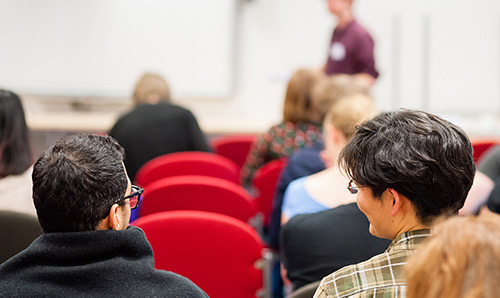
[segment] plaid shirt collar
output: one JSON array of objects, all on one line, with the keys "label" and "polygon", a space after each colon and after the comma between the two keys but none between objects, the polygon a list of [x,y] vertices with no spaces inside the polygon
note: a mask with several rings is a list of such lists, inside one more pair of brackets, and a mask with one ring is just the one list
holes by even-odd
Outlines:
[{"label": "plaid shirt collar", "polygon": [[386,252],[390,252],[396,250],[413,250],[424,241],[427,237],[431,236],[431,229],[419,229],[421,230],[408,231],[401,234],[396,237],[391,243],[386,251]]},{"label": "plaid shirt collar", "polygon": [[397,297],[404,296],[405,290],[404,269],[407,259],[412,255],[414,250],[427,238],[431,235],[431,231],[427,229],[404,232],[395,238],[391,243],[385,253],[376,256],[364,262],[348,266],[341,269],[324,278],[321,283],[314,296],[315,298],[362,297]]}]

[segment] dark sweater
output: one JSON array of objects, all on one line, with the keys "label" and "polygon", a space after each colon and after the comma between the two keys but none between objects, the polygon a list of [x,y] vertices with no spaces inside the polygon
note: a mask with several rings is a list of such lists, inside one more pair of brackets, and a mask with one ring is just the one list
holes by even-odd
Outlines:
[{"label": "dark sweater", "polygon": [[211,151],[204,135],[201,131],[195,118],[189,110],[178,106],[166,103],[160,103],[155,105],[147,104],[139,105],[119,119],[109,133],[113,137],[124,147],[126,156],[124,163],[131,180],[134,181],[136,174],[140,167],[153,158],[169,153],[184,151]]},{"label": "dark sweater", "polygon": [[345,266],[359,263],[385,251],[389,247],[390,241],[372,236],[369,232],[369,222],[354,202],[321,212],[309,214],[302,214],[295,216],[282,228],[281,241],[282,262],[287,270],[287,275],[295,289],[319,280]]},{"label": "dark sweater", "polygon": [[273,205],[269,228],[269,246],[274,249],[279,251],[279,237],[281,226],[281,212],[285,190],[292,181],[300,178],[314,174],[325,169],[325,165],[321,159],[320,154],[324,147],[323,142],[315,142],[313,147],[301,149],[291,155],[288,159],[288,163],[282,171],[278,181],[275,195],[273,201]]},{"label": "dark sweater", "polygon": [[45,234],[36,239],[27,249],[0,265],[0,297],[155,297],[179,297],[208,298],[206,294],[188,279],[173,273],[154,269],[153,251],[142,230],[135,227],[130,227],[124,231],[112,231],[114,230],[62,233],[51,233]]}]

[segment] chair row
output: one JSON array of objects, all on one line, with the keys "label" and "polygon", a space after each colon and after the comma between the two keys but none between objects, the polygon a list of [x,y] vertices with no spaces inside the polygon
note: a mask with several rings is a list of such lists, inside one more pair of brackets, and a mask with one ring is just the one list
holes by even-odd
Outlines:
[{"label": "chair row", "polygon": [[216,154],[203,152],[179,152],[158,157],[145,164],[138,173],[136,183],[145,189],[144,198],[139,211],[140,217],[156,212],[172,210],[199,210],[216,212],[235,217],[246,222],[259,213],[263,219],[263,225],[266,226],[269,221],[276,184],[280,173],[286,162],[285,158],[270,162],[256,172],[254,183],[255,190],[254,192],[255,198],[239,185],[237,166],[229,160]]},{"label": "chair row", "polygon": [[[161,159],[155,159],[155,162],[151,162],[144,166],[139,172],[136,179],[138,183],[143,186],[158,178],[158,176],[166,173],[180,171],[177,175],[182,175],[183,171],[190,171],[182,168],[186,159],[190,158],[193,162],[191,165],[199,167],[198,174],[208,173],[217,177],[229,180],[239,184],[239,176],[240,170],[243,165],[250,150],[251,145],[256,137],[255,135],[222,135],[211,140],[211,146],[217,157],[201,153],[199,154],[188,154],[187,156],[183,154],[175,155],[168,154],[161,157]],[[169,163],[169,168],[158,169],[154,164]],[[206,161],[208,159],[216,163],[210,163]]]},{"label": "chair row", "polygon": [[199,211],[166,211],[145,216],[132,223],[141,228],[144,232],[153,249],[155,261],[155,268],[171,271],[186,277],[203,289],[211,298],[239,297],[244,298],[270,297],[269,271],[270,256],[257,232],[248,225],[234,218],[221,214]]}]

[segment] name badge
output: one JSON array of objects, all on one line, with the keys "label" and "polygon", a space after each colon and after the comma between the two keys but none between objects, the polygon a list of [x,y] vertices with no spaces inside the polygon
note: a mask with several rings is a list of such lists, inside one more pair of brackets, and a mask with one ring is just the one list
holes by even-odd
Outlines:
[{"label": "name badge", "polygon": [[342,43],[338,42],[334,42],[331,47],[330,52],[330,56],[332,60],[336,61],[340,61],[345,59],[346,55],[346,51],[345,47]]}]

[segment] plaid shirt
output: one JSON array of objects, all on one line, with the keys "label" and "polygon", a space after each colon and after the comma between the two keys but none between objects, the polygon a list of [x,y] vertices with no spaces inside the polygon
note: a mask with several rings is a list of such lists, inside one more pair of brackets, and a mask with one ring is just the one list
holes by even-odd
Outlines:
[{"label": "plaid shirt", "polygon": [[396,237],[385,252],[359,264],[347,266],[325,277],[316,291],[313,298],[354,297],[352,298],[375,297],[386,298],[405,297],[406,286],[404,276],[404,267],[408,258],[410,257],[419,244],[423,242],[432,233],[427,229],[406,232]]}]

